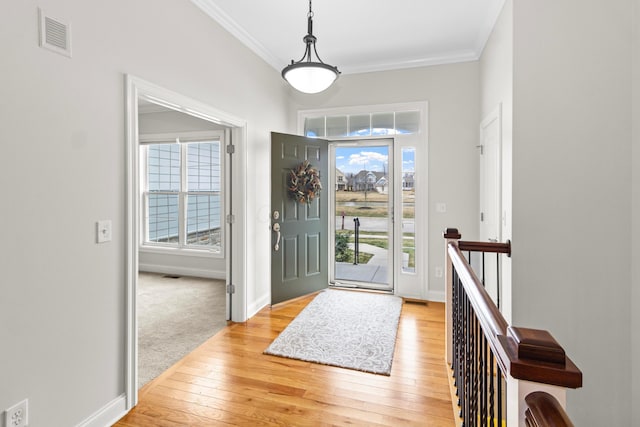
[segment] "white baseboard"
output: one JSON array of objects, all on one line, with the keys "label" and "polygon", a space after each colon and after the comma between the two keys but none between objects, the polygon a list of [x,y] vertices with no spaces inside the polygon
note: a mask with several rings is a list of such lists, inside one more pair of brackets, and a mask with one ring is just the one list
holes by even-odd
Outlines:
[{"label": "white baseboard", "polygon": [[270,294],[266,294],[260,298],[255,301],[247,307],[247,319],[251,318],[261,310],[261,309],[270,304]]},{"label": "white baseboard", "polygon": [[126,395],[122,394],[110,402],[76,426],[77,427],[110,427],[126,414],[128,412],[126,406]]},{"label": "white baseboard", "polygon": [[444,291],[428,291],[427,299],[428,301],[445,303],[446,301],[446,296]]},{"label": "white baseboard", "polygon": [[225,280],[226,278],[226,271],[219,271],[199,269],[171,266],[170,267],[162,265],[150,264],[145,264],[139,263],[139,271],[163,274],[168,274],[186,276],[207,278]]}]

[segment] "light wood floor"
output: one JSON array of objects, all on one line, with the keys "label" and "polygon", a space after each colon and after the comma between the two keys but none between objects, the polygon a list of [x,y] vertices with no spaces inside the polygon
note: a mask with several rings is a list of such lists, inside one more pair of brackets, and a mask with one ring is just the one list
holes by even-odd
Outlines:
[{"label": "light wood floor", "polygon": [[137,407],[115,425],[119,427],[146,426],[205,426],[228,425],[255,426],[311,426],[328,425],[345,426],[455,426],[447,373],[444,361],[444,305],[439,303],[419,304],[407,302],[403,305],[392,369],[389,377],[261,354],[265,348],[313,298],[306,297],[272,308],[265,308],[246,323],[231,324],[141,390]]}]

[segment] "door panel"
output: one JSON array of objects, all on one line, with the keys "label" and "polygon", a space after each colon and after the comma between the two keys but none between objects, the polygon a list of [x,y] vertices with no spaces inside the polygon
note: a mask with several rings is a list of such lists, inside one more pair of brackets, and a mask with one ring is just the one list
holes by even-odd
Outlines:
[{"label": "door panel", "polygon": [[[328,195],[328,141],[277,133],[271,133],[271,149],[272,155],[271,222],[272,226],[271,301],[274,304],[326,288],[328,284]],[[318,170],[323,190],[317,198],[307,204],[297,202],[288,195],[288,174],[305,160],[309,161],[312,167]],[[278,243],[278,234],[277,227],[279,227],[280,239]],[[273,214],[278,211],[278,218]]]}]

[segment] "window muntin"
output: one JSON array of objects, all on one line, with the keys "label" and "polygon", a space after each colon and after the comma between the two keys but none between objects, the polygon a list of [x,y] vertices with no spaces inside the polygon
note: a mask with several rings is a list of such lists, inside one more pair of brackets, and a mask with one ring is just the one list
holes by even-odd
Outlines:
[{"label": "window muntin", "polygon": [[178,138],[176,143],[151,143],[143,145],[143,152],[146,156],[145,192],[144,193],[145,217],[143,245],[198,249],[205,249],[212,252],[222,253],[222,184],[221,143],[218,139],[182,142]]}]

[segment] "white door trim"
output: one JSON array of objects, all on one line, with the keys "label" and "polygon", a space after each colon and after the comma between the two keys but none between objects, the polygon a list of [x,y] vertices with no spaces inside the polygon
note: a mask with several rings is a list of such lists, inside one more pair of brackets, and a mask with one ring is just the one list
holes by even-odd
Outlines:
[{"label": "white door trim", "polygon": [[[480,149],[484,151],[485,136],[488,128],[495,122],[497,128],[496,177],[496,191],[497,195],[495,208],[498,216],[497,221],[497,240],[501,242],[502,226],[502,190],[502,112],[501,103],[499,103],[494,110],[489,113],[482,121],[480,125]],[[480,158],[480,207],[480,212],[483,212],[484,202],[484,195],[486,183],[484,181],[484,171],[485,163],[482,156]],[[479,228],[482,229],[482,223]]]},{"label": "white door trim", "polygon": [[[405,272],[401,269],[395,269],[394,288],[394,294],[413,299],[427,300],[444,302],[444,288],[443,278],[432,277],[429,273],[430,269],[429,244],[429,157],[429,105],[427,101],[401,103],[353,106],[303,110],[299,110],[297,116],[297,126],[298,134],[304,135],[304,123],[306,117],[328,116],[408,111],[420,111],[420,131],[414,134],[408,135],[399,134],[395,135],[349,137],[331,139],[343,141],[366,139],[381,139],[393,137],[394,141],[394,154],[397,164],[394,172],[396,183],[402,181],[401,152],[402,148],[416,147],[415,162],[421,166],[419,171],[415,171],[414,178],[415,185],[416,211],[422,213],[415,216],[415,236],[416,272]],[[394,221],[394,235],[402,236],[401,222]],[[401,191],[395,191],[394,206],[401,206]],[[401,245],[393,245],[397,248],[394,259],[401,260]]]},{"label": "white door trim", "polygon": [[137,361],[137,334],[136,301],[137,280],[139,263],[138,256],[140,229],[138,221],[140,210],[138,195],[139,180],[138,98],[142,96],[165,107],[225,126],[230,129],[231,140],[236,149],[231,162],[232,175],[229,177],[235,188],[226,207],[232,204],[234,217],[233,230],[233,245],[231,253],[227,251],[232,260],[227,272],[232,271],[235,288],[231,306],[232,314],[231,320],[237,322],[245,321],[247,313],[246,288],[246,261],[247,257],[246,226],[246,216],[247,124],[245,120],[235,117],[204,103],[156,85],[134,76],[125,75],[126,105],[126,208],[125,212],[126,226],[125,238],[126,328],[125,384],[126,404],[127,411],[134,407],[138,400]]},{"label": "white door trim", "polygon": [[[479,188],[479,239],[499,242],[502,241],[502,219],[504,215],[502,211],[502,121],[501,104],[498,104],[494,110],[487,115],[480,125]],[[485,287],[487,291],[499,308],[502,291],[501,287],[502,281],[499,265],[500,261],[493,254],[482,261],[482,277],[486,280]],[[492,149],[495,143],[495,150]],[[492,210],[495,214],[491,215]]]}]

